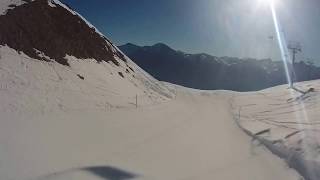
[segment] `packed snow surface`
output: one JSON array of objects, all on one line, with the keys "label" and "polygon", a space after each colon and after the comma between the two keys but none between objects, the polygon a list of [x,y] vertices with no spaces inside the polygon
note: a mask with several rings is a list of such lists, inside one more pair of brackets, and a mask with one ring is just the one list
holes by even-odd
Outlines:
[{"label": "packed snow surface", "polygon": [[[99,64],[92,60],[80,60],[73,57],[68,57],[71,67],[66,67],[54,62],[45,62],[34,60],[7,47],[0,47],[0,77],[1,81],[0,96],[0,145],[0,179],[21,180],[27,179],[60,180],[74,179],[83,180],[116,179],[159,179],[177,180],[190,179],[205,179],[244,180],[253,179],[268,180],[272,179],[297,180],[301,177],[292,169],[288,168],[283,160],[275,156],[262,146],[257,146],[251,143],[251,139],[237,127],[230,110],[230,99],[234,93],[223,91],[200,91],[158,82],[151,77],[139,72],[137,67],[133,66],[137,71],[133,76],[124,72],[122,68],[103,62]],[[117,71],[123,71],[125,78],[119,76]],[[138,108],[136,104],[136,95],[138,95]],[[85,78],[78,78],[78,74]]]}]

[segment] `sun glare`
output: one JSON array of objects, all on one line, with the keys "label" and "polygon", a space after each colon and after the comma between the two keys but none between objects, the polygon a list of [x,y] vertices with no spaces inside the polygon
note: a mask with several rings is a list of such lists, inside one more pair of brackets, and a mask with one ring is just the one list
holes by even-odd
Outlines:
[{"label": "sun glare", "polygon": [[275,5],[276,4],[278,0],[257,0],[259,5],[268,6],[272,4]]}]

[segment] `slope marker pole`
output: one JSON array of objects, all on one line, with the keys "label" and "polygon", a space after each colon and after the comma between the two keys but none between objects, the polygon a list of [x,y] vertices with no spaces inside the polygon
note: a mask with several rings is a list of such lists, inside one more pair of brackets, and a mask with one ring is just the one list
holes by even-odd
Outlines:
[{"label": "slope marker pole", "polygon": [[135,105],[136,103],[136,108],[138,108],[138,95],[136,95],[136,102]]}]

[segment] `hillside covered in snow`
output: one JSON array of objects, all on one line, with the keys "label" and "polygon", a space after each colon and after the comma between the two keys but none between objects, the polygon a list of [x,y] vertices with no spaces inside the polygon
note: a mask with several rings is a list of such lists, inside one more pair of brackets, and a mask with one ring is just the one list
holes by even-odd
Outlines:
[{"label": "hillside covered in snow", "polygon": [[[84,19],[75,12],[64,6],[58,1],[36,0],[38,1],[14,1],[6,0],[8,3],[1,2],[9,7],[16,7],[13,9],[9,8],[4,15],[0,16],[0,43],[1,47],[0,51],[1,59],[1,86],[3,93],[14,93],[18,95],[17,100],[28,98],[25,105],[21,100],[20,106],[31,107],[29,104],[35,101],[42,101],[47,97],[47,101],[34,103],[42,106],[42,103],[51,104],[56,107],[63,108],[65,103],[73,103],[73,99],[83,100],[83,103],[76,103],[68,108],[78,109],[83,107],[100,108],[118,106],[131,106],[136,102],[135,97],[138,96],[140,103],[152,103],[156,101],[164,101],[172,96],[172,93],[138,67],[112,44],[108,39],[101,34],[91,25]],[[57,96],[61,97],[61,93],[65,93],[64,98],[60,100]],[[8,110],[15,107],[2,107]],[[89,101],[86,95],[90,95]],[[20,91],[26,91],[21,94]],[[41,107],[36,109],[40,111]]]}]

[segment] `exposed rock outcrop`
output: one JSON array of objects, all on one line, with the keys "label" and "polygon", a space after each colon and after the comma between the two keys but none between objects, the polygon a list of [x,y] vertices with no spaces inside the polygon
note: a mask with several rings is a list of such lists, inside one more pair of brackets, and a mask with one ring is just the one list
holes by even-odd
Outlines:
[{"label": "exposed rock outcrop", "polygon": [[11,5],[6,14],[0,16],[0,45],[6,45],[33,58],[41,60],[49,61],[49,59],[39,55],[39,51],[44,53],[47,56],[61,64],[66,65],[70,65],[65,57],[65,55],[71,55],[80,58],[91,58],[95,59],[99,62],[104,61],[111,61],[118,66],[119,64],[115,56],[124,61],[126,61],[123,54],[117,50],[107,38],[96,32],[94,28],[89,26],[84,19],[71,11],[50,0],[22,0],[27,3],[18,6],[14,5]]}]

